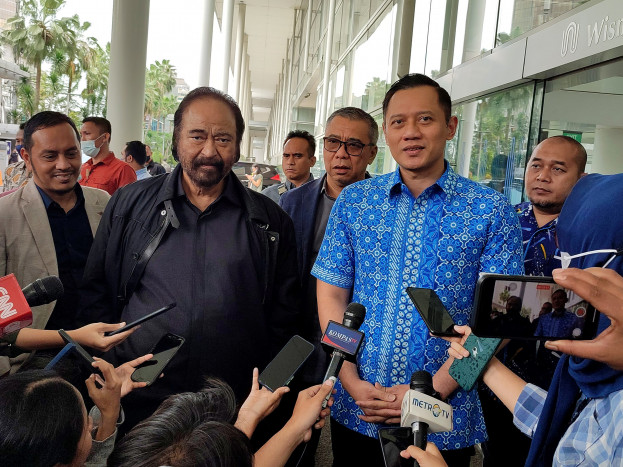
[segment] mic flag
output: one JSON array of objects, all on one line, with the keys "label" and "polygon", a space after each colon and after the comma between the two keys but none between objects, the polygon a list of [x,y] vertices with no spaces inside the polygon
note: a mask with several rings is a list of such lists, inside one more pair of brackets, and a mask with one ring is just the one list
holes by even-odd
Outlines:
[{"label": "mic flag", "polygon": [[32,312],[24,295],[13,273],[0,278],[0,338],[32,324]]}]

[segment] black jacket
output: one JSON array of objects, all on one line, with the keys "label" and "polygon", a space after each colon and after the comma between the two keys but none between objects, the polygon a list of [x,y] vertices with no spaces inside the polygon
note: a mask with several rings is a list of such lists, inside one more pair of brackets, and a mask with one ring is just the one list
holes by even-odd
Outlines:
[{"label": "black jacket", "polygon": [[[124,187],[115,193],[108,204],[101,221],[85,269],[80,318],[82,324],[99,321],[112,323],[120,321],[123,309],[137,286],[148,262],[167,230],[176,228],[179,224],[171,200],[181,169],[179,165],[172,173],[150,178]],[[268,198],[243,187],[236,177],[230,173],[228,183],[233,183],[246,212],[249,231],[257,235],[258,243],[263,246],[252,253],[263,267],[264,274],[253,284],[241,284],[241,293],[248,291],[250,287],[262,297],[262,303],[258,305],[258,312],[265,315],[267,335],[258,336],[256,330],[241,329],[241,334],[262,342],[264,348],[258,350],[258,355],[262,355],[260,362],[255,356],[239,356],[235,359],[244,358],[259,365],[267,364],[266,358],[272,358],[291,336],[298,332],[300,288],[298,279],[296,246],[292,222],[288,215]],[[243,376],[248,384],[251,380],[251,371]],[[159,336],[147,336],[155,342]],[[192,352],[202,352],[198,349],[188,349]],[[227,281],[236,278],[222,278]]]}]

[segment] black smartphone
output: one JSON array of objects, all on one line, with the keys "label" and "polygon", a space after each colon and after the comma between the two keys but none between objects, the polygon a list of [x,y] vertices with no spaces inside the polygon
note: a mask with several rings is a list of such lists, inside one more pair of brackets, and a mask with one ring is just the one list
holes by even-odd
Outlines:
[{"label": "black smartphone", "polygon": [[422,318],[432,335],[437,336],[450,336],[461,337],[454,329],[455,323],[447,310],[434,290],[425,288],[420,288],[408,287],[407,292],[416,309]]},{"label": "black smartphone", "polygon": [[174,302],[157,310],[134,321],[116,330],[106,332],[104,336],[112,336],[121,333],[130,329],[163,313],[175,307],[177,302]]},{"label": "black smartphone", "polygon": [[165,368],[186,340],[182,337],[171,333],[166,333],[149,352],[153,354],[152,358],[138,366],[132,374],[131,379],[136,382],[146,382],[148,387],[154,383],[163,372]]},{"label": "black smartphone", "polygon": [[[91,373],[94,373],[103,377],[101,374],[100,370],[92,366],[95,361],[91,355],[77,342],[68,335],[67,332],[61,329],[57,332],[67,344],[71,344],[76,353],[78,354],[85,363]],[[64,348],[61,353],[67,352]]]},{"label": "black smartphone", "polygon": [[394,428],[379,428],[379,438],[381,445],[385,467],[413,467],[413,459],[406,459],[400,456],[400,452],[406,449],[408,446],[413,444],[413,436],[411,427],[398,427]]},{"label": "black smartphone", "polygon": [[315,346],[298,335],[294,335],[262,372],[259,376],[259,384],[274,392],[278,388],[287,385],[291,380],[296,372],[312,353]]},{"label": "black smartphone", "polygon": [[470,323],[473,333],[481,337],[490,337],[543,340],[570,339],[592,339],[597,329],[599,314],[588,302],[569,290],[557,285],[551,277],[533,276],[516,276],[493,274],[482,274],[477,283],[473,310]]}]

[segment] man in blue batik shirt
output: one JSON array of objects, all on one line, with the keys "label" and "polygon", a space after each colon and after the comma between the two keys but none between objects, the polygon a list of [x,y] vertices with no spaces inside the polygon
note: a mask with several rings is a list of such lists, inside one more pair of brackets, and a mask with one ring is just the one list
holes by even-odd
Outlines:
[{"label": "man in blue batik shirt", "polygon": [[399,167],[395,172],[353,184],[344,189],[335,204],[328,222],[326,235],[312,272],[318,279],[318,307],[321,326],[325,328],[329,319],[342,322],[344,308],[351,299],[364,305],[368,311],[361,328],[366,337],[356,365],[346,362],[341,371],[332,413],[333,452],[335,465],[383,465],[377,437],[379,426],[399,423],[401,402],[412,373],[419,369],[432,373],[434,388],[453,405],[454,412],[454,431],[429,436],[444,450],[444,456],[452,466],[468,466],[473,445],[487,439],[477,392],[457,390],[457,384],[448,374],[447,342],[431,336],[404,291],[408,286],[433,288],[457,323],[467,323],[471,309],[475,285],[480,272],[519,274],[523,272],[519,223],[512,208],[501,194],[456,175],[444,159],[445,143],[454,137],[458,119],[451,115],[451,101],[448,93],[427,76],[417,74],[404,76],[389,89],[383,104],[384,130],[386,141]]},{"label": "man in blue batik shirt", "polygon": [[558,250],[556,238],[556,224],[564,202],[574,186],[584,173],[587,157],[586,149],[574,139],[567,136],[552,136],[536,146],[528,163],[525,175],[526,195],[530,201],[515,206],[522,230],[524,257],[524,266],[526,274],[536,276],[551,276],[552,270],[560,266],[560,261],[554,258]]}]

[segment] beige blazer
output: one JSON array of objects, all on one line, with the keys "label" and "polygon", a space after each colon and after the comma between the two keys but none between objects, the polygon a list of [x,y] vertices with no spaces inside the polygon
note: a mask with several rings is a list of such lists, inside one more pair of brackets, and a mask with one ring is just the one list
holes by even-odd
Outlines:
[{"label": "beige blazer", "polygon": [[[52,234],[44,204],[32,178],[27,184],[10,195],[0,198],[0,277],[13,273],[22,288],[37,279],[52,275],[58,275],[57,259]],[[85,200],[85,207],[93,235],[95,234],[105,207],[110,197],[108,193],[99,189],[82,187]],[[33,308],[33,328],[44,329],[56,302]],[[0,356],[0,376],[12,368],[14,372],[20,363],[26,359],[24,355],[14,359]]]}]

